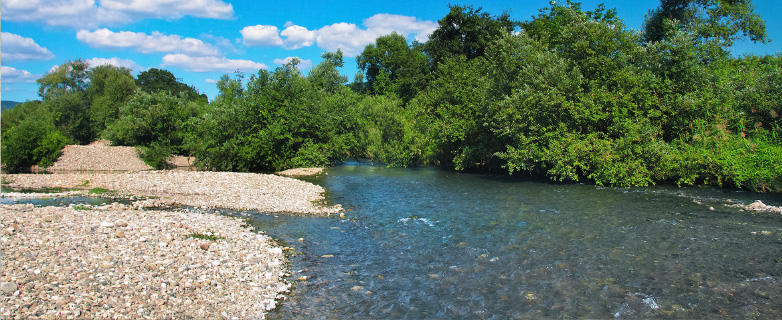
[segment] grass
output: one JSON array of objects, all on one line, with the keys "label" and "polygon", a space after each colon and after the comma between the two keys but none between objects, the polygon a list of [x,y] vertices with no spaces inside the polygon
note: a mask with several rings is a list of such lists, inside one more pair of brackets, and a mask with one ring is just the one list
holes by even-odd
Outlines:
[{"label": "grass", "polygon": [[214,235],[210,233],[211,234],[193,233],[189,235],[188,236],[188,237],[197,239],[201,239],[211,241],[216,241],[220,239],[224,239],[224,237],[219,237]]},{"label": "grass", "polygon": [[103,188],[93,188],[89,190],[90,195],[91,194],[103,194],[110,193],[113,191]]},{"label": "grass", "polygon": [[93,209],[89,206],[83,205],[77,205],[72,208],[75,210],[91,210]]}]

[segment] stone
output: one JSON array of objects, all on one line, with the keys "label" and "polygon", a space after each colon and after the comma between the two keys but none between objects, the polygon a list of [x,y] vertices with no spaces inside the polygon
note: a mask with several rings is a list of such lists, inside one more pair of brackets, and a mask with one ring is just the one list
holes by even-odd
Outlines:
[{"label": "stone", "polygon": [[120,230],[115,233],[115,237],[118,238],[123,238],[125,237],[125,233],[124,232]]},{"label": "stone", "polygon": [[11,295],[18,290],[18,285],[14,282],[3,282],[1,283],[0,284],[0,291],[5,294],[7,295]]}]

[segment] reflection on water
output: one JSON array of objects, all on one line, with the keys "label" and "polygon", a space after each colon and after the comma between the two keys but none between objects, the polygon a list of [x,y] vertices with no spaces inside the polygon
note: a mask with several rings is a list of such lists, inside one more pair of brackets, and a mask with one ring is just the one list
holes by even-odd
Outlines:
[{"label": "reflection on water", "polygon": [[328,174],[313,181],[329,189],[328,200],[350,209],[345,219],[280,215],[256,215],[252,222],[257,227],[297,248],[292,260],[294,294],[270,317],[275,318],[484,318],[490,319],[587,317],[592,318],[658,318],[782,318],[782,216],[743,212],[725,205],[731,202],[746,203],[759,199],[770,205],[780,205],[779,196],[700,188],[605,188],[577,184],[563,185],[520,181],[498,176],[451,173],[430,169],[395,169],[354,163],[329,169]]}]

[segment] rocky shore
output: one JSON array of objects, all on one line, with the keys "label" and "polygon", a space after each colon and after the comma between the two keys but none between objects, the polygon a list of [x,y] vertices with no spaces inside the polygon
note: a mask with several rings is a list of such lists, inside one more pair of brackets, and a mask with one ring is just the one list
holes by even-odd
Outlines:
[{"label": "rocky shore", "polygon": [[33,318],[54,319],[137,319],[148,318],[241,319],[262,318],[266,312],[275,306],[276,301],[289,287],[282,249],[274,245],[267,236],[254,232],[239,219],[207,213],[176,211],[135,210],[123,205],[114,204],[105,206],[37,207],[30,205],[3,205],[0,220],[1,261],[0,268],[2,303],[0,307],[0,318],[23,319]]},{"label": "rocky shore", "polygon": [[152,197],[159,205],[179,205],[208,208],[222,208],[240,210],[256,210],[264,212],[286,212],[308,214],[329,214],[338,212],[343,209],[339,206],[323,206],[316,203],[323,200],[323,188],[307,182],[291,178],[265,174],[197,171],[141,171],[140,172],[106,173],[19,174],[4,175],[5,182],[11,188],[52,188],[81,189],[85,192],[99,190],[107,190],[114,194],[141,197]]},{"label": "rocky shore", "polygon": [[[240,219],[206,212],[205,207],[305,214],[329,214],[339,212],[342,207],[321,205],[323,188],[294,178],[262,174],[190,171],[142,171],[120,173],[72,173],[3,175],[4,184],[13,188],[63,188],[77,190],[61,192],[57,195],[80,195],[107,192],[111,195],[150,198],[127,205],[114,204],[105,206],[35,207],[31,205],[3,205],[0,217],[0,293],[0,318],[21,319],[33,318],[54,319],[218,318],[233,319],[263,318],[266,312],[274,307],[281,294],[289,289],[283,250],[266,236],[250,229]],[[157,210],[153,208],[183,204],[190,209]],[[6,193],[7,197],[29,197],[41,195]]]}]

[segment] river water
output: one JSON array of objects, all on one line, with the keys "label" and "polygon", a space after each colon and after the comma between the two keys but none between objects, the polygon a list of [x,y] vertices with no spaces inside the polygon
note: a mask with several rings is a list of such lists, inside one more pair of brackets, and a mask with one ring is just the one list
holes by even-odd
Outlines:
[{"label": "river water", "polygon": [[295,249],[291,257],[293,292],[270,317],[284,319],[400,318],[404,319],[435,318],[493,319],[536,318],[782,318],[782,217],[778,214],[745,212],[725,205],[750,203],[759,199],[770,205],[782,205],[779,196],[706,188],[649,187],[645,188],[607,188],[584,184],[557,184],[519,180],[503,176],[446,172],[429,168],[408,169],[390,168],[354,162],[328,169],[326,175],[310,180],[328,189],[327,201],[348,207],[345,218],[258,214],[252,220],[253,225]]}]

